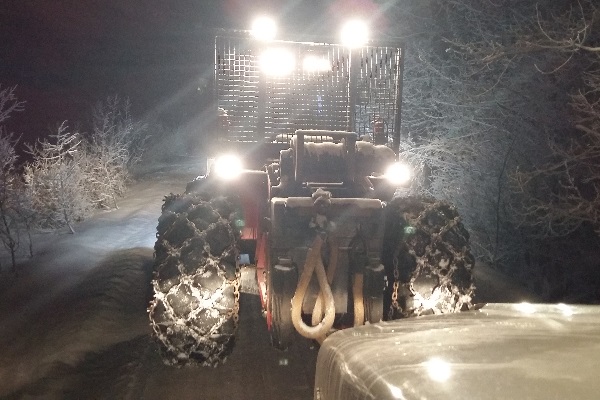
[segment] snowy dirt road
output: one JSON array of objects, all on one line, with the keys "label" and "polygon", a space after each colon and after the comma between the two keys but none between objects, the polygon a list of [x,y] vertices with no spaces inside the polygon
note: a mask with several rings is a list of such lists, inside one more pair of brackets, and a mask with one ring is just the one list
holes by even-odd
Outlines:
[{"label": "snowy dirt road", "polygon": [[[241,296],[241,320],[234,352],[224,366],[217,368],[175,368],[164,365],[151,338],[146,308],[152,295],[150,284],[155,230],[163,196],[170,192],[180,192],[195,174],[195,167],[184,167],[175,172],[160,172],[135,184],[120,204],[120,209],[101,213],[78,225],[76,234],[49,234],[36,236],[34,258],[24,258],[19,265],[19,278],[4,273],[0,275],[0,399],[159,399],[311,399],[316,351],[308,341],[301,339],[288,352],[280,352],[270,347],[268,334],[257,297],[246,295]],[[2,265],[6,271],[7,265],[4,257]]]}]

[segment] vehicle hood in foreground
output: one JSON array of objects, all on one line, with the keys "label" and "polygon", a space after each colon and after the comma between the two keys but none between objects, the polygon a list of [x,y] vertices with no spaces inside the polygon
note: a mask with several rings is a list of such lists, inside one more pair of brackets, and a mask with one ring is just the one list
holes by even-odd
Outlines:
[{"label": "vehicle hood in foreground", "polygon": [[600,397],[600,306],[547,305],[522,303],[518,304],[489,304],[479,310],[454,314],[438,315],[386,322],[343,330],[335,333],[325,340],[318,354],[315,387],[315,400],[387,399],[594,399]]}]

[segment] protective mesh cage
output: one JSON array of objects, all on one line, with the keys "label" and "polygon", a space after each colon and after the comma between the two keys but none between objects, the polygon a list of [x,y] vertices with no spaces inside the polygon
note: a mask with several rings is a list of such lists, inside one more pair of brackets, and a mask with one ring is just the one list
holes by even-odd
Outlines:
[{"label": "protective mesh cage", "polygon": [[[242,141],[287,141],[297,129],[308,129],[354,131],[364,140],[372,139],[374,126],[391,142],[398,122],[401,74],[401,49],[394,47],[366,47],[353,50],[352,63],[350,59],[350,52],[345,46],[315,43],[277,41],[267,44],[244,37],[217,37],[215,41],[215,77],[217,100],[220,115],[221,127],[229,140]],[[265,52],[269,48],[285,49],[295,60],[292,69],[287,75],[271,75],[264,72]]]}]

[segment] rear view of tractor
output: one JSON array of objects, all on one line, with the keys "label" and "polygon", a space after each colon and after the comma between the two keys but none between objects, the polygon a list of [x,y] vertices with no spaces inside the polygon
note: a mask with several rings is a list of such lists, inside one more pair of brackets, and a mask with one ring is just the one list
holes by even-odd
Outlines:
[{"label": "rear view of tractor", "polygon": [[[184,193],[167,196],[159,219],[155,249],[154,299],[149,309],[151,323],[167,364],[195,363],[214,366],[225,359],[233,347],[238,320],[240,289],[259,294],[273,345],[284,350],[298,335],[320,341],[336,329],[422,314],[454,312],[470,307],[472,291],[471,272],[474,261],[468,250],[468,235],[452,205],[429,198],[408,194],[409,170],[399,155],[403,52],[402,47],[376,43],[358,46],[260,39],[246,32],[218,36],[215,40],[215,84],[217,124],[206,174],[189,183]],[[360,29],[357,25],[350,31],[356,34]]]}]

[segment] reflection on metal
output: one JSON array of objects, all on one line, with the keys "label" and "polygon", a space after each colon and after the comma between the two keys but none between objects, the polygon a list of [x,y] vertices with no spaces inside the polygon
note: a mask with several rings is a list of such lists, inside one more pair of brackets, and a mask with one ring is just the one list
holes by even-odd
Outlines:
[{"label": "reflection on metal", "polygon": [[398,387],[394,385],[390,384],[388,384],[388,387],[393,398],[393,399],[406,400],[406,399],[403,394],[402,390]]},{"label": "reflection on metal", "polygon": [[437,382],[445,382],[450,378],[451,374],[451,364],[439,358],[433,358],[423,363],[426,369],[428,374],[431,379]]},{"label": "reflection on metal", "polygon": [[520,304],[488,304],[480,309],[456,314],[434,315],[367,325],[338,331],[329,336],[321,346],[316,364],[315,385],[322,400],[375,399],[381,400],[454,398],[459,399],[517,399],[546,400],[550,398],[571,399],[597,399],[600,392],[600,381],[598,377],[600,306],[524,303]]},{"label": "reflection on metal", "polygon": [[534,305],[530,303],[526,302],[522,302],[514,305],[514,308],[524,314],[531,314],[535,313],[536,309]]},{"label": "reflection on metal", "polygon": [[555,306],[562,312],[562,314],[565,316],[572,316],[574,313],[573,307],[570,306],[563,303],[560,303]]}]

